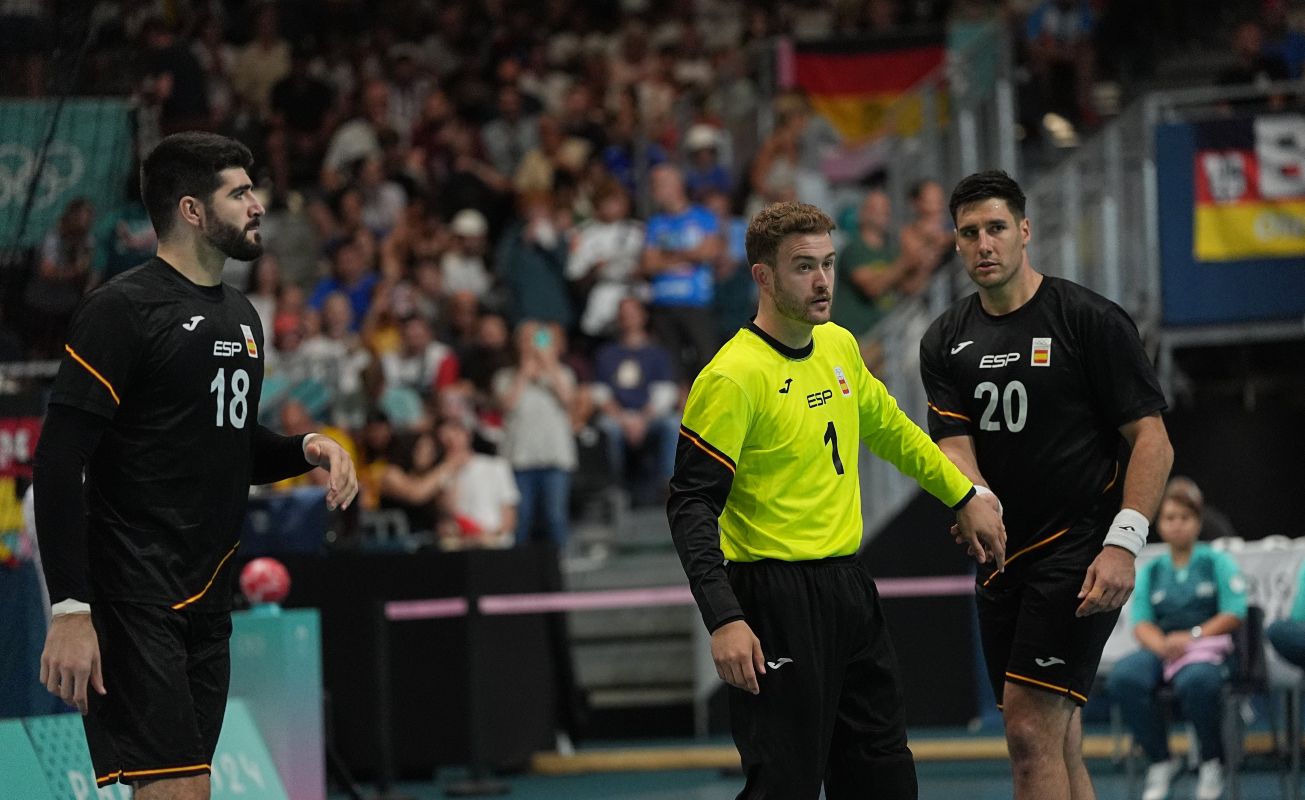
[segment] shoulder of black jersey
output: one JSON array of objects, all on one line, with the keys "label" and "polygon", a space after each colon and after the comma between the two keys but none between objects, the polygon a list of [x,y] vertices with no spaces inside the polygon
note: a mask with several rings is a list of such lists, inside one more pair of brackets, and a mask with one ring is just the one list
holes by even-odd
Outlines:
[{"label": "shoulder of black jersey", "polygon": [[1072,314],[1080,315],[1090,321],[1098,321],[1101,315],[1118,315],[1136,327],[1131,315],[1117,303],[1087,287],[1067,279],[1051,276],[1044,276],[1044,280],[1050,281],[1048,288],[1058,297],[1063,308]]}]

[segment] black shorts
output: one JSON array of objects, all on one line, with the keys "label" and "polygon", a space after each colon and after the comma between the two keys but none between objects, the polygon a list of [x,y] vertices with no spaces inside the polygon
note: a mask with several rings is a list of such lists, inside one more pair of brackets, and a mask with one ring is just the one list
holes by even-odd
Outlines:
[{"label": "black shorts", "polygon": [[988,573],[980,571],[976,594],[980,630],[989,678],[1000,707],[1005,683],[1011,682],[1062,695],[1081,705],[1085,704],[1097,671],[1104,646],[1116,624],[1119,610],[1078,617],[1074,615],[1082,600],[1078,598],[1088,568],[1100,552],[1105,530],[1098,522],[1088,522],[1042,540],[1046,543],[1024,553],[1025,563],[1008,565],[1007,571],[988,579]]},{"label": "black shorts", "polygon": [[115,602],[93,603],[92,617],[100,645],[105,696],[89,690],[89,710],[83,721],[98,786],[208,774],[224,717],[229,681],[230,612],[174,611],[164,606]]},{"label": "black shorts", "polygon": [[732,732],[740,753],[747,782],[738,799],[816,800],[823,786],[828,800],[875,797],[879,800],[915,800],[919,793],[913,758],[907,744],[903,698],[896,658],[873,581],[859,560],[852,556],[804,562],[765,561],[727,564],[728,579],[768,662],[767,674],[758,676],[760,695],[733,688],[728,689]]}]

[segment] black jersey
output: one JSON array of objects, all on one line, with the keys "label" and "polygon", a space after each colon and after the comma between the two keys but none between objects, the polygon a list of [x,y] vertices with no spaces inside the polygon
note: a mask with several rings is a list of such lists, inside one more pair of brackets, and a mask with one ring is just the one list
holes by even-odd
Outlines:
[{"label": "black jersey", "polygon": [[228,286],[205,287],[194,284],[157,257],[113,279],[84,299],[71,322],[65,356],[53,387],[51,402],[76,407],[112,420],[87,465],[88,551],[92,586],[97,599],[133,601],[217,611],[230,608],[230,563],[244,516],[251,479],[251,437],[257,421],[263,374],[263,334],[256,311],[244,296]]},{"label": "black jersey", "polygon": [[934,440],[957,435],[973,436],[979,469],[1003,504],[1009,555],[1065,530],[1091,512],[1103,523],[1079,529],[1104,531],[1119,508],[1128,447],[1118,427],[1165,409],[1165,401],[1132,319],[1119,306],[1081,286],[1045,275],[1039,288],[1026,304],[1007,315],[993,316],[983,311],[977,293],[958,302],[931,325],[921,342],[921,371],[929,402],[929,428]]}]

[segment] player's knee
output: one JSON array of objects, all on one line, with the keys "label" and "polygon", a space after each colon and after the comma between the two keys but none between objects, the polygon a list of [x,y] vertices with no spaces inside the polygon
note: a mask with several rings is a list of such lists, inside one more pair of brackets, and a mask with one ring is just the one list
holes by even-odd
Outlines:
[{"label": "player's knee", "polygon": [[210,781],[208,775],[194,776],[137,783],[133,787],[133,800],[210,800]]}]

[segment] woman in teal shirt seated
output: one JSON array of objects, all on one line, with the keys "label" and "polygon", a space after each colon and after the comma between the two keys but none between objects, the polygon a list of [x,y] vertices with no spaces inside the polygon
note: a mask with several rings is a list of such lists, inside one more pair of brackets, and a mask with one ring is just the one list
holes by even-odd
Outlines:
[{"label": "woman in teal shirt seated", "polygon": [[1109,693],[1119,703],[1123,719],[1150,762],[1142,800],[1164,800],[1181,764],[1170,757],[1165,717],[1155,697],[1155,689],[1165,681],[1173,687],[1184,717],[1194,726],[1201,759],[1195,796],[1197,800],[1216,800],[1222,795],[1223,785],[1220,693],[1228,674],[1223,662],[1232,649],[1231,634],[1247,615],[1246,585],[1233,558],[1198,541],[1201,527],[1201,497],[1170,482],[1161,505],[1157,528],[1169,551],[1140,569],[1133,596],[1132,615],[1135,636],[1143,648],[1119,661],[1108,679]]}]

